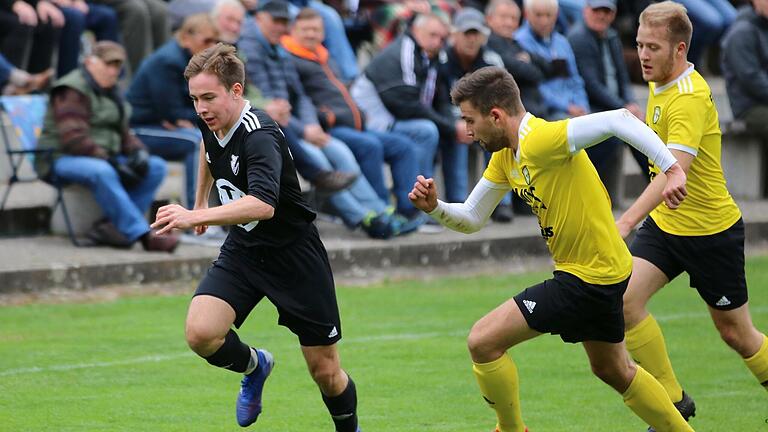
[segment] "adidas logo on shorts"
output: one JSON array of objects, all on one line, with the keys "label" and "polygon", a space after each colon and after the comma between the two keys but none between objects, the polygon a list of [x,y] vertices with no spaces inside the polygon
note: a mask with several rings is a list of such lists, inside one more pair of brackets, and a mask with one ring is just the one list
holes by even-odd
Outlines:
[{"label": "adidas logo on shorts", "polygon": [[337,336],[338,334],[337,328],[334,326],[328,336],[328,338],[332,338]]},{"label": "adidas logo on shorts", "polygon": [[523,304],[524,304],[529,313],[533,313],[533,311],[536,305],[536,302],[528,300],[523,300]]},{"label": "adidas logo on shorts", "polygon": [[716,302],[716,306],[726,306],[731,304],[731,302],[724,296],[723,296]]}]

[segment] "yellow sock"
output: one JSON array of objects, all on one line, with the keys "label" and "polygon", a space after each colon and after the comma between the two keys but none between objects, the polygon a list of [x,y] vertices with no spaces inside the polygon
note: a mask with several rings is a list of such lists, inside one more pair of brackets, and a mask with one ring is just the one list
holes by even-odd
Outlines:
[{"label": "yellow sock", "polygon": [[622,396],[626,405],[638,416],[658,432],[669,432],[694,431],[677,410],[661,385],[653,376],[638,365],[637,372],[629,387]]},{"label": "yellow sock", "polygon": [[522,418],[518,390],[518,374],[516,366],[510,357],[505,354],[495,361],[488,363],[473,363],[473,371],[478,382],[482,394],[491,408],[496,411],[498,422],[497,427],[500,432],[523,432],[525,428]]},{"label": "yellow sock", "polygon": [[768,391],[768,337],[763,334],[763,342],[757,353],[750,357],[744,359],[745,364],[756,377],[763,387]]},{"label": "yellow sock", "polygon": [[682,389],[673,371],[666,348],[664,338],[660,328],[653,316],[649,314],[644,320],[631,329],[625,332],[626,347],[637,364],[644,368],[660,382],[673,402],[679,402],[682,398]]}]

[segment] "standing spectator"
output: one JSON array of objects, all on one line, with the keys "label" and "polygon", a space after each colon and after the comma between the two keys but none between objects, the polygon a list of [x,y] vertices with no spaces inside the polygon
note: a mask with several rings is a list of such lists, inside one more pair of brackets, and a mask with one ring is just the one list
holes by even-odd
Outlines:
[{"label": "standing spectator", "polygon": [[385,184],[383,169],[384,160],[390,165],[398,213],[410,219],[417,211],[407,197],[418,169],[413,142],[408,136],[393,132],[366,131],[361,112],[352,99],[346,87],[338,77],[338,68],[331,55],[321,43],[323,39],[323,23],[321,15],[312,8],[301,9],[295,20],[290,36],[283,37],[282,42],[284,48],[291,53],[304,89],[317,107],[321,123],[332,136],[346,143],[350,148],[359,162],[363,173],[382,200],[389,203],[390,193]]},{"label": "standing spectator", "polygon": [[106,222],[96,224],[88,237],[96,242],[125,248],[140,240],[145,250],[173,252],[179,240],[174,236],[159,236],[150,228],[145,215],[166,172],[165,161],[155,156],[141,157],[145,146],[128,130],[129,105],[123,101],[116,86],[126,55],[122,46],[110,41],[95,43],[92,53],[86,59],[83,68],[77,69],[54,83],[38,147],[55,149],[55,159],[50,166],[44,158],[36,158],[36,170],[41,177],[53,182],[73,183],[80,184],[90,189],[106,218]]},{"label": "standing spectator", "polygon": [[[259,4],[255,19],[248,20],[238,45],[246,61],[246,69],[250,80],[272,104],[290,107],[290,116],[285,123],[278,123],[285,129],[289,129],[300,138],[300,145],[312,158],[326,170],[338,169],[345,172],[360,173],[360,168],[349,148],[342,142],[326,133],[321,127],[312,101],[305,93],[297,72],[288,53],[279,45],[280,38],[286,34],[290,16],[287,2],[280,0],[273,0]],[[399,225],[390,215],[386,204],[379,197],[364,176],[359,176],[348,189],[335,193],[328,198],[331,205],[349,228],[361,227],[369,236],[376,238],[388,238],[399,233]]]},{"label": "standing spectator", "polygon": [[768,0],[752,0],[752,6],[741,10],[736,21],[723,39],[722,46],[722,64],[728,97],[735,118],[742,120],[746,123],[747,130],[761,137],[764,142],[768,145]]},{"label": "standing spectator", "polygon": [[567,39],[561,34],[554,30],[558,9],[557,0],[524,0],[524,7],[525,16],[527,23],[516,32],[516,38],[526,51],[540,55],[551,62],[551,75],[544,82],[540,88],[550,112],[549,119],[558,119],[580,116],[589,113],[589,104],[583,81],[578,71],[573,51]]},{"label": "standing spectator", "polygon": [[194,205],[199,147],[202,137],[196,125],[197,115],[190,99],[186,80],[183,79],[183,73],[192,56],[215,44],[218,39],[218,32],[209,14],[197,14],[186,18],[180,29],[176,31],[174,38],[144,60],[135,75],[127,93],[127,99],[133,108],[130,123],[136,134],[149,149],[151,153],[168,160],[184,160],[185,172],[185,186],[184,203],[190,208]]},{"label": "standing spectator", "polygon": [[53,62],[53,54],[58,47],[57,37],[65,22],[61,11],[48,1],[5,0],[0,3],[0,51],[15,67],[33,74],[41,73],[50,69]]},{"label": "standing spectator", "polygon": [[77,67],[81,50],[81,38],[85,30],[90,30],[97,41],[103,40],[118,41],[119,34],[118,29],[118,20],[116,12],[108,6],[88,3],[84,0],[51,0],[54,4],[60,8],[65,20],[59,40],[57,75],[61,77]]},{"label": "standing spectator", "polygon": [[[621,42],[617,33],[611,26],[616,16],[616,0],[588,0],[583,10],[583,20],[570,29],[568,36],[568,40],[572,46],[579,72],[584,81],[591,108],[596,112],[625,108],[640,119],[645,119],[641,109],[634,101],[628,72],[624,61]],[[619,160],[622,156],[623,142],[615,137],[610,137],[602,143],[587,149],[587,153],[612,197],[618,196],[617,179],[621,174]],[[647,160],[642,153],[633,152],[643,172],[647,169]]]},{"label": "standing spectator", "polygon": [[127,53],[130,70],[132,74],[137,71],[143,59],[166,42],[170,37],[170,24],[168,16],[168,7],[166,2],[162,0],[92,0],[93,3],[102,4],[112,7],[117,13],[120,23],[120,28]]}]

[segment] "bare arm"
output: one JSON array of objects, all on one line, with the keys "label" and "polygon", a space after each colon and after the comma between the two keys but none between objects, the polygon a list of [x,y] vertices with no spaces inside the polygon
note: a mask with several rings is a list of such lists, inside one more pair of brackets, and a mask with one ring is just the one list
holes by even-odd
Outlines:
[{"label": "bare arm", "polygon": [[[622,237],[625,238],[631,231],[636,226],[655,208],[665,199],[662,194],[667,181],[666,177],[663,173],[659,173],[632,205],[622,215],[617,221],[617,226]],[[671,150],[672,154],[676,157],[682,170],[687,173],[694,158],[691,154],[677,150]]]}]

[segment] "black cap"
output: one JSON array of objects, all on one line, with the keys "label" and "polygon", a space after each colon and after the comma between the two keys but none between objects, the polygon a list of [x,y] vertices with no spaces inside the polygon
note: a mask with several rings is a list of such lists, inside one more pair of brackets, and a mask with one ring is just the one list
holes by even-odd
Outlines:
[{"label": "black cap", "polygon": [[270,0],[259,4],[257,8],[257,12],[264,12],[270,14],[273,18],[290,20],[290,15],[288,5],[288,3],[282,0]]}]

